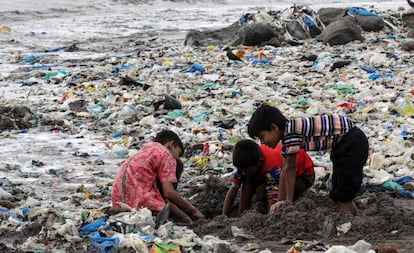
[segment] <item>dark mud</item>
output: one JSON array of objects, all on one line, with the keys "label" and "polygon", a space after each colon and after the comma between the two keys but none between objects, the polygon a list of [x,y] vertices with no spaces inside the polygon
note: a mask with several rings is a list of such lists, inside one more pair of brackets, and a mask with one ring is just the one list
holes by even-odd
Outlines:
[{"label": "dark mud", "polygon": [[[412,252],[413,248],[414,228],[414,204],[412,199],[399,199],[385,193],[365,194],[358,196],[356,201],[360,214],[355,217],[348,213],[336,209],[335,204],[329,197],[313,191],[308,198],[299,200],[293,205],[284,207],[274,214],[260,214],[255,205],[240,217],[226,217],[221,215],[221,210],[227,189],[226,182],[214,177],[207,180],[207,186],[197,192],[193,197],[192,202],[206,215],[208,219],[194,227],[194,231],[200,236],[213,235],[226,240],[234,239],[244,245],[248,242],[258,243],[262,248],[268,248],[275,251],[288,248],[284,244],[298,241],[313,242],[307,244],[319,245],[319,249],[337,244],[346,245],[351,245],[359,240],[364,239],[376,247],[383,245],[392,245],[402,252]],[[242,229],[242,233],[235,234],[231,227]]]}]

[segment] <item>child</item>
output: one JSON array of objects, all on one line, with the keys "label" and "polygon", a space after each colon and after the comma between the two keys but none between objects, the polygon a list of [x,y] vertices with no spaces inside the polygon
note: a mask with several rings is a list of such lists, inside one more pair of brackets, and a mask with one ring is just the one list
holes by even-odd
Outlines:
[{"label": "child", "polygon": [[[178,194],[174,186],[177,182],[177,178],[176,171],[177,161],[183,152],[183,145],[177,134],[168,130],[163,130],[156,135],[154,142],[146,144],[137,154],[123,163],[117,175],[114,183],[112,193],[112,206],[121,209],[120,203],[124,203],[135,209],[145,207],[151,210],[155,213],[160,212],[166,204],[167,199],[169,202],[172,214],[183,222],[192,223],[190,216],[197,219],[205,218],[203,214]],[[157,180],[159,181],[162,194],[157,186]]]},{"label": "child", "polygon": [[[233,164],[237,170],[233,177],[232,184],[226,195],[222,212],[223,215],[229,215],[238,191],[241,185],[242,189],[237,216],[241,215],[243,211],[249,209],[252,194],[256,191],[256,199],[263,202],[267,197],[267,206],[269,207],[277,201],[278,195],[279,177],[283,162],[283,158],[281,152],[282,145],[280,144],[274,149],[268,147],[264,145],[259,145],[255,142],[251,140],[241,140],[235,146],[233,152]],[[309,189],[313,184],[315,178],[313,160],[302,150],[298,154],[297,165],[295,192],[295,198],[304,197]]]},{"label": "child", "polygon": [[251,137],[258,137],[262,143],[268,146],[273,147],[282,140],[282,153],[285,158],[280,180],[280,184],[279,201],[271,207],[271,212],[276,211],[283,203],[292,203],[294,199],[294,187],[296,179],[295,176],[297,155],[301,147],[308,151],[331,150],[331,159],[333,164],[332,183],[332,189],[329,196],[337,203],[338,208],[350,212],[354,215],[358,215],[358,210],[353,201],[361,186],[363,174],[362,170],[368,157],[368,140],[364,133],[358,128],[354,124],[351,120],[344,116],[340,115],[321,115],[317,116],[291,119],[286,119],[282,113],[277,108],[267,105],[262,105],[253,113],[248,126],[248,132]]}]

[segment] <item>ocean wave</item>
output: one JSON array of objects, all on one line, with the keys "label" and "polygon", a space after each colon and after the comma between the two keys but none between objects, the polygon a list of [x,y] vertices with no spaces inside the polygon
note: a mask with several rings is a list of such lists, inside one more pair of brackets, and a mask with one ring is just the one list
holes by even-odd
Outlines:
[{"label": "ocean wave", "polygon": [[220,8],[224,6],[288,6],[294,3],[303,5],[323,7],[327,6],[331,7],[356,5],[361,6],[386,6],[383,8],[389,8],[393,9],[399,6],[409,7],[406,0],[399,0],[395,1],[389,0],[375,0],[367,1],[349,0],[345,1],[337,0],[304,0],[300,1],[280,0],[257,0],[253,1],[249,0],[80,0],[76,1],[58,0],[51,1],[47,0],[28,1],[24,0],[13,0],[1,8],[0,13],[14,12],[27,13],[33,12],[44,13],[50,12],[61,13],[74,11],[85,12],[89,10],[112,9],[122,8],[133,5],[145,10],[147,5],[156,8],[168,8],[192,6],[194,7],[199,6],[216,6]]}]

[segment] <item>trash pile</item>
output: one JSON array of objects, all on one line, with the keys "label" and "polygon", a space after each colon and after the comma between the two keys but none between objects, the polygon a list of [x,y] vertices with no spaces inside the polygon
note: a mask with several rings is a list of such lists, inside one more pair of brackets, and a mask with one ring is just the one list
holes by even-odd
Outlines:
[{"label": "trash pile", "polygon": [[[0,163],[0,248],[2,252],[65,252],[69,249],[78,252],[275,252],[266,242],[277,242],[285,238],[284,252],[345,252],[372,253],[379,241],[413,236],[414,210],[404,201],[414,199],[414,119],[413,56],[401,47],[409,40],[404,30],[393,31],[363,32],[365,40],[338,46],[332,46],[306,39],[300,45],[279,47],[267,46],[259,47],[239,46],[232,50],[242,61],[229,60],[222,48],[212,45],[198,48],[184,47],[178,44],[136,49],[134,43],[124,38],[117,38],[118,47],[107,48],[98,56],[85,56],[87,49],[75,44],[54,48],[34,47],[30,53],[14,50],[1,53],[1,62],[16,66],[14,70],[0,74],[0,140],[12,148],[25,148],[10,156],[7,149]],[[312,152],[317,178],[311,197],[281,211],[272,216],[249,212],[241,218],[220,217],[220,207],[232,173],[231,150],[237,141],[248,137],[246,124],[255,108],[264,102],[274,105],[290,117],[331,113],[343,113],[355,120],[369,138],[371,153],[364,171],[366,176],[357,203],[362,215],[352,218],[335,210],[326,196],[331,166],[328,153]],[[185,167],[179,189],[210,218],[189,228],[169,222],[157,227],[149,210],[143,209],[114,214],[110,206],[111,183],[122,161],[152,139],[157,130],[169,128],[178,133],[187,147],[183,159]],[[13,28],[3,26],[0,31],[2,38],[12,36]],[[362,238],[368,240],[358,242],[356,246],[332,246],[338,244],[352,245]]]},{"label": "trash pile", "polygon": [[[191,46],[208,46],[209,44],[238,46],[237,45],[264,47],[267,46],[282,47],[286,45],[299,45],[304,40],[314,39],[328,45],[343,45],[355,40],[364,42],[365,38],[363,32],[397,32],[400,28],[405,26],[411,30],[412,16],[410,13],[393,13],[378,10],[359,7],[336,8],[334,7],[323,7],[316,11],[305,5],[299,4],[294,4],[289,7],[282,10],[260,10],[255,13],[242,14],[239,20],[228,26],[223,28],[204,30],[191,30],[187,33],[184,44]],[[404,50],[411,51],[413,47],[411,41],[403,45]],[[413,31],[408,31],[407,36],[412,39]]]}]

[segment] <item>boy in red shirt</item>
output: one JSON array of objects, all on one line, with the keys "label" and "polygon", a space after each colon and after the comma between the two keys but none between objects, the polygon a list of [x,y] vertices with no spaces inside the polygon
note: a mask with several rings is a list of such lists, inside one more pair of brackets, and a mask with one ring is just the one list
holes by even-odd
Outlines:
[{"label": "boy in red shirt", "polygon": [[[138,209],[145,207],[156,213],[161,211],[166,204],[166,200],[170,202],[171,213],[181,220],[188,223],[192,222],[192,217],[196,219],[204,218],[204,215],[196,208],[188,202],[176,191],[174,186],[177,182],[176,167],[177,169],[177,161],[183,152],[183,145],[177,134],[172,131],[167,130],[163,130],[156,135],[154,142],[146,144],[136,155],[127,160],[122,164],[113,184],[112,195],[112,204],[114,208],[122,209],[119,203],[124,203],[133,208]],[[157,186],[157,181],[161,184],[161,190]]]},{"label": "boy in red shirt", "polygon": [[[233,175],[232,185],[226,195],[222,212],[223,215],[229,215],[240,186],[242,189],[237,216],[241,215],[243,211],[249,209],[252,195],[255,192],[258,201],[264,201],[266,198],[268,207],[277,202],[279,189],[279,180],[281,169],[283,166],[283,159],[281,150],[282,144],[277,145],[274,149],[268,147],[264,145],[259,145],[255,142],[251,140],[242,140],[235,145],[233,153],[233,165],[237,168],[237,172]],[[309,189],[313,184],[315,179],[314,170],[314,165],[312,160],[303,149],[298,154],[297,164],[295,192],[295,198],[305,197]]]}]

